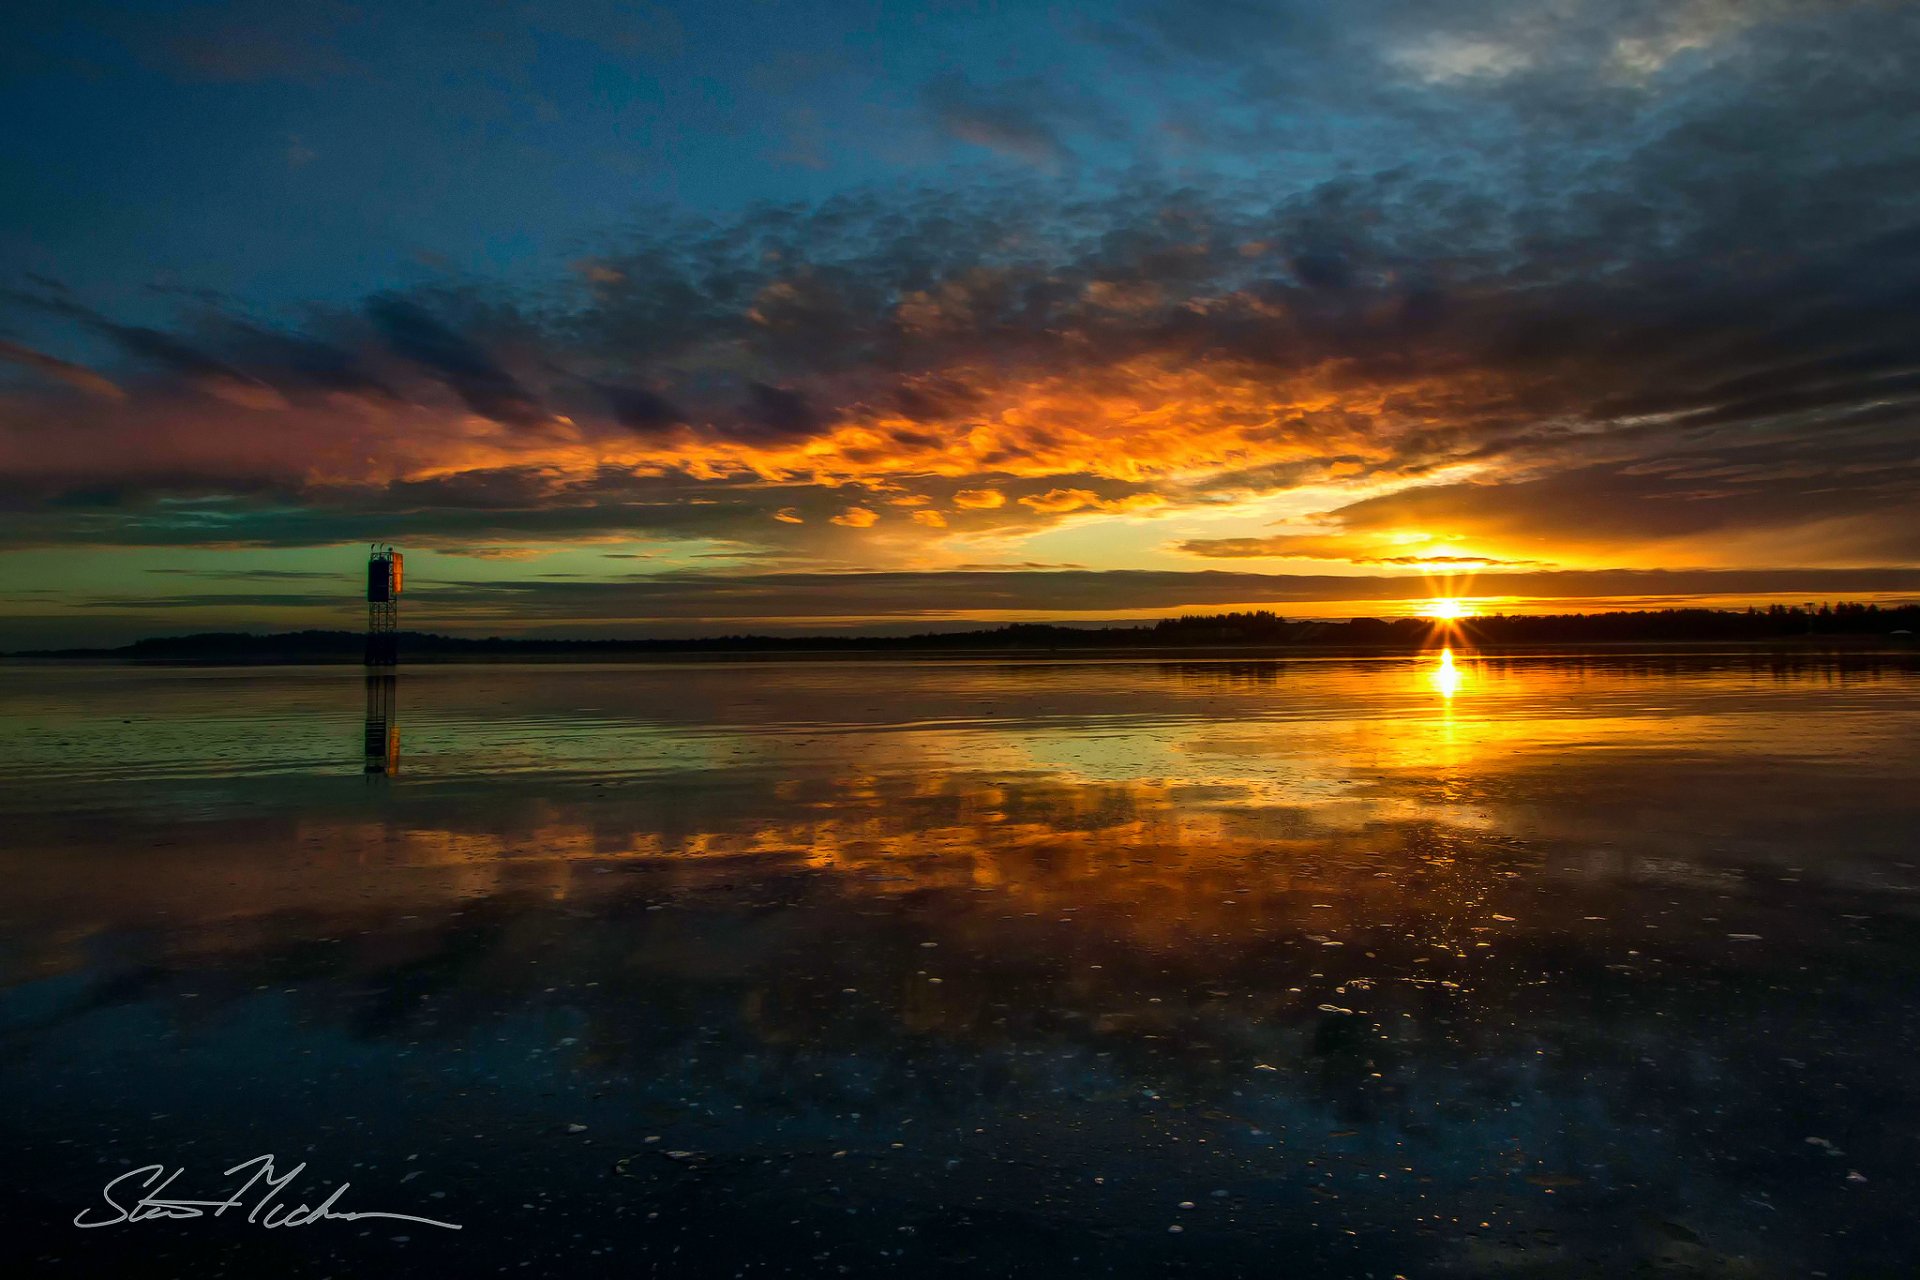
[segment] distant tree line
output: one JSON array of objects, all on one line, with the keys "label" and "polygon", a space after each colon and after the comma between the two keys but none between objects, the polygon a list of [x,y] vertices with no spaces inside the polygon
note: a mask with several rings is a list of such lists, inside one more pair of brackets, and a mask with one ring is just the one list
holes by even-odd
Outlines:
[{"label": "distant tree line", "polygon": [[[1745,610],[1677,609],[1553,615],[1490,615],[1463,619],[1445,628],[1421,617],[1290,620],[1266,610],[1168,618],[1150,624],[1099,626],[1017,623],[989,629],[890,636],[737,634],[710,637],[617,639],[467,638],[412,632],[400,634],[400,652],[409,658],[590,658],[665,653],[1067,651],[1072,650],[1297,647],[1404,650],[1426,649],[1444,640],[1478,647],[1712,641],[1765,642],[1827,637],[1891,637],[1920,630],[1920,606],[1843,603],[1814,607],[1782,606]],[[307,630],[272,634],[218,632],[145,639],[118,648],[38,650],[12,656],[211,662],[359,662],[365,647],[362,632]]]}]

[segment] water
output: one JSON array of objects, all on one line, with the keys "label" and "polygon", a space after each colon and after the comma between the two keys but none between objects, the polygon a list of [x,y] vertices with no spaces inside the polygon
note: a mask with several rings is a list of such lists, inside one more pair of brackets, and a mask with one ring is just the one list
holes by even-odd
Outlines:
[{"label": "water", "polygon": [[[1906,1274],[1920,1237],[1912,1211],[1920,1152],[1920,665],[1911,657],[1663,656],[1405,661],[742,664],[421,668],[385,686],[346,668],[175,671],[9,667],[0,694],[0,1130],[14,1174],[8,1252],[54,1274],[702,1274],[1711,1275]],[[226,1216],[76,1229],[109,1179],[153,1162],[184,1169],[172,1196],[224,1196],[223,1170],[271,1151],[310,1204],[349,1180],[341,1206],[437,1217],[462,1232],[371,1218],[272,1231]]]}]

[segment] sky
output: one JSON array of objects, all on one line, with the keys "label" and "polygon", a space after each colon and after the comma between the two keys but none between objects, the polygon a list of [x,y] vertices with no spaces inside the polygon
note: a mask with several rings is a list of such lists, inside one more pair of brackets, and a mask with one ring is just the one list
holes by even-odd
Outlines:
[{"label": "sky", "polygon": [[462,634],[633,635],[950,629],[1018,618],[1092,622],[1253,607],[1295,616],[1396,616],[1445,594],[1516,612],[1920,597],[1920,6],[1874,0],[1126,0],[1097,4],[517,0],[407,3],[25,0],[0,51],[0,529],[0,646],[102,643],[197,630],[359,626],[366,545],[392,542],[408,556],[403,625]]}]

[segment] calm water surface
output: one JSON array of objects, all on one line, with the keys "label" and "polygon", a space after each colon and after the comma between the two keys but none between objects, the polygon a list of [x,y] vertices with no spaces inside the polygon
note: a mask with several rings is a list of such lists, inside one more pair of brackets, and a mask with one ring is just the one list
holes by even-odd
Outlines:
[{"label": "calm water surface", "polygon": [[[1913,658],[1730,657],[1404,661],[436,667],[369,684],[357,669],[0,669],[0,1132],[14,1176],[3,1255],[53,1275],[1193,1274],[1262,1276],[1911,1275],[1920,1245],[1920,668]],[[75,1229],[109,1179],[150,1162],[186,1169],[172,1195],[224,1195],[222,1170],[266,1151],[307,1167],[286,1194],[314,1201],[351,1180],[342,1205],[452,1220],[461,1233],[375,1219],[270,1231],[227,1217]]]}]

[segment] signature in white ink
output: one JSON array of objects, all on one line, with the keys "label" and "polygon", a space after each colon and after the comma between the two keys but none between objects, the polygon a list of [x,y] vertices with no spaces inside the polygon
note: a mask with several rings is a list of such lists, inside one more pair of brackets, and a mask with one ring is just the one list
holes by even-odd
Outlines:
[{"label": "signature in white ink", "polygon": [[[291,1181],[307,1167],[304,1162],[277,1176],[272,1154],[249,1159],[224,1171],[227,1179],[251,1170],[246,1182],[225,1199],[214,1200],[169,1198],[164,1194],[184,1170],[167,1171],[164,1165],[153,1164],[131,1170],[109,1181],[101,1192],[112,1217],[99,1210],[81,1212],[74,1220],[75,1227],[92,1228],[159,1219],[191,1219],[211,1214],[214,1218],[248,1205],[245,1221],[267,1228],[298,1227],[324,1220],[388,1219],[459,1231],[459,1225],[418,1216],[378,1211],[344,1211],[334,1208],[352,1184],[343,1182],[318,1205],[273,1203]],[[265,1186],[250,1203],[248,1196],[259,1183]],[[144,1189],[138,1200],[128,1205],[124,1199]],[[99,1218],[90,1218],[90,1212],[102,1212]]]}]

